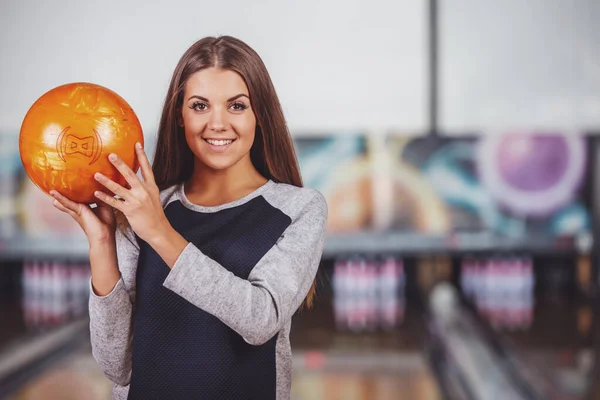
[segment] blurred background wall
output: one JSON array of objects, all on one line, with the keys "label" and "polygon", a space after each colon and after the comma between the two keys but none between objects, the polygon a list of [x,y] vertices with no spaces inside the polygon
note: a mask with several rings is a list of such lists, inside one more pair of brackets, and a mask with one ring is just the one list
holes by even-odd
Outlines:
[{"label": "blurred background wall", "polygon": [[361,1],[295,2],[266,1],[258,4],[242,1],[200,3],[186,0],[173,3],[110,0],[100,3],[67,1],[51,4],[39,2],[10,2],[3,6],[2,43],[3,55],[2,71],[1,86],[14,95],[2,97],[0,125],[8,130],[17,128],[30,103],[43,92],[65,82],[90,81],[111,87],[131,103],[149,134],[155,130],[166,90],[175,65],[186,49],[199,38],[210,35],[231,35],[243,39],[260,54],[270,72],[292,129],[342,129],[398,127],[415,130],[424,129],[426,122],[426,1],[392,2],[373,2],[368,7]]}]

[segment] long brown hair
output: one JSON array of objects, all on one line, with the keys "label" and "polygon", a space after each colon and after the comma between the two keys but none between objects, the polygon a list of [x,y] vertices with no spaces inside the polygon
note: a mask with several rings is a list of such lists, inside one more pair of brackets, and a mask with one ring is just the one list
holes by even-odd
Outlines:
[{"label": "long brown hair", "polygon": [[[160,190],[187,181],[192,175],[194,163],[194,155],[187,144],[183,130],[178,123],[178,114],[182,107],[185,84],[191,75],[203,69],[214,67],[234,71],[243,78],[248,88],[251,102],[257,122],[254,142],[250,151],[251,160],[254,166],[261,175],[276,182],[289,184],[299,187],[303,186],[302,180],[292,139],[286,123],[278,97],[267,70],[260,56],[250,47],[240,40],[230,36],[206,37],[197,41],[183,54],[174,71],[167,93],[159,125],[157,143],[152,167],[156,183]],[[303,304],[311,308],[315,292],[314,281]]]}]

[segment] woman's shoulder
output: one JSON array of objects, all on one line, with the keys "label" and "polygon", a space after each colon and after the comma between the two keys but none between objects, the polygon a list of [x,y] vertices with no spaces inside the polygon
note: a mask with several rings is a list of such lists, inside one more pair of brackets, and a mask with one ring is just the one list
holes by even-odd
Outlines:
[{"label": "woman's shoulder", "polygon": [[325,198],[321,192],[313,188],[307,187],[300,187],[284,183],[273,183],[269,189],[263,195],[270,204],[279,209],[293,218],[294,216],[305,212],[314,213],[327,213],[327,204]]},{"label": "woman's shoulder", "polygon": [[267,194],[274,198],[276,197],[286,201],[295,201],[308,203],[312,201],[320,202],[325,200],[321,192],[313,188],[307,187],[301,187],[285,183],[276,183],[274,182]]}]

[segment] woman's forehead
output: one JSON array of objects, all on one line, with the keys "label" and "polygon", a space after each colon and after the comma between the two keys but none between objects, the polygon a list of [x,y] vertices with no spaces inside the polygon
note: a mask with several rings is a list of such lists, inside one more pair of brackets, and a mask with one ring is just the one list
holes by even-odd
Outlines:
[{"label": "woman's forehead", "polygon": [[229,70],[213,68],[207,68],[199,71],[191,75],[186,83],[185,88],[186,98],[190,96],[196,95],[204,97],[214,101],[225,100],[239,94],[244,94],[249,95],[248,89],[242,77],[236,72]]}]

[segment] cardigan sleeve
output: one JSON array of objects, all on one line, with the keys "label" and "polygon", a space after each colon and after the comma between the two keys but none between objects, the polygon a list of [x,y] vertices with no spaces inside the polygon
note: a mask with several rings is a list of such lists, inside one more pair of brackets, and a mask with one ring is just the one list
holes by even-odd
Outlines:
[{"label": "cardigan sleeve", "polygon": [[139,247],[132,230],[129,228],[123,232],[117,228],[116,239],[118,266],[121,273],[121,277],[111,292],[104,296],[98,296],[94,291],[90,281],[89,313],[90,317],[90,337],[93,356],[100,366],[104,374],[114,383],[121,386],[129,385],[131,374],[132,315],[135,298],[135,273],[139,252]]}]

